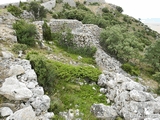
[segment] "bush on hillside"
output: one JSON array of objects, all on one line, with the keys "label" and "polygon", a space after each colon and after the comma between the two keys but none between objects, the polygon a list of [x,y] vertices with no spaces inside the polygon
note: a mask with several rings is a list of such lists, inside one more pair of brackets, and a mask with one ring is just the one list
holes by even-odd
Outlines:
[{"label": "bush on hillside", "polygon": [[138,76],[140,72],[138,68],[138,67],[132,65],[128,63],[126,63],[121,66],[124,71],[125,71],[131,75],[133,75]]},{"label": "bush on hillside", "polygon": [[15,43],[12,49],[12,51],[16,53],[17,54],[20,52],[18,51],[22,51],[24,54],[28,47],[26,46],[28,45],[22,44],[17,43],[16,45]]},{"label": "bush on hillside", "polygon": [[15,29],[18,42],[18,43],[25,44],[31,46],[35,46],[35,38],[37,34],[35,25],[28,23],[27,22],[23,20],[18,20],[20,21],[15,21],[17,22],[13,24],[13,28]]},{"label": "bush on hillside", "polygon": [[22,14],[22,10],[19,8],[15,6],[10,4],[7,8],[8,12],[9,12],[13,15],[17,17],[18,17]]},{"label": "bush on hillside", "polygon": [[116,10],[121,13],[123,12],[123,11],[122,7],[118,6],[116,6]]},{"label": "bush on hillside", "polygon": [[43,7],[45,6],[42,6],[37,2],[34,1],[30,3],[29,6],[28,11],[32,13],[34,15],[35,19],[40,20],[42,20],[42,18],[45,18],[47,13],[47,10]]},{"label": "bush on hillside", "polygon": [[56,43],[56,44],[66,50],[67,52],[75,54],[78,54],[82,56],[89,57],[93,57],[96,51],[96,48],[92,46],[77,47],[77,46],[73,40],[73,33],[72,35],[71,30],[67,29],[64,29],[64,31],[56,32],[57,33],[52,33],[52,38]]},{"label": "bush on hillside", "polygon": [[98,79],[98,76],[102,73],[96,68],[94,68],[90,66],[76,66],[64,64],[60,62],[48,60],[43,56],[39,54],[36,52],[32,52],[27,55],[27,59],[30,60],[31,64],[37,75],[39,84],[43,86],[46,91],[51,92],[52,88],[53,88],[57,81],[58,80],[62,80],[69,81],[77,79],[75,78],[85,79],[89,81],[95,81],[95,83]]},{"label": "bush on hillside", "polygon": [[49,26],[48,26],[46,22],[44,22],[44,24],[42,26],[43,34],[43,38],[47,41],[52,40],[51,30]]},{"label": "bush on hillside", "polygon": [[102,8],[102,10],[104,13],[108,13],[109,11],[107,7],[103,7],[105,8]]}]

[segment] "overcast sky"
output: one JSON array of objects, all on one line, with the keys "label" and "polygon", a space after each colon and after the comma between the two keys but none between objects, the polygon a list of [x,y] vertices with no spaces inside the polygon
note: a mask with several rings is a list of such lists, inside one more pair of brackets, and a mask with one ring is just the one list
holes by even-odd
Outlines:
[{"label": "overcast sky", "polygon": [[[129,14],[127,15],[133,16],[133,17],[138,19],[139,18],[143,19],[150,18],[160,18],[160,13],[159,15],[160,9],[160,0],[104,0],[107,2],[112,3],[116,5],[118,5],[122,7],[124,11],[124,14]],[[20,0],[4,0],[0,0],[0,4],[7,3],[15,2],[19,2]],[[22,1],[27,1],[25,0],[21,0]]]},{"label": "overcast sky", "polygon": [[160,14],[159,13],[160,9],[159,5],[160,7],[160,0],[104,0],[107,2],[112,3],[118,5],[122,7],[124,11],[124,12],[122,13],[127,14],[136,18],[142,18],[140,19],[146,18],[144,19],[149,18],[160,18]]}]

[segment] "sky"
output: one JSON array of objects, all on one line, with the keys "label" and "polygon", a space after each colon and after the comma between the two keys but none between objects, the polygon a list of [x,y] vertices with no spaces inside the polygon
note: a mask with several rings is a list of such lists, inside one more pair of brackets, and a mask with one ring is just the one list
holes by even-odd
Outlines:
[{"label": "sky", "polygon": [[[159,6],[160,0],[104,0],[108,3],[111,3],[122,7],[124,11],[123,13],[133,17],[137,19],[143,19],[156,18],[160,18],[160,13],[159,15],[160,8]],[[19,2],[20,0],[4,0],[0,0],[0,4],[15,2]],[[22,1],[27,1],[25,0],[21,0]]]},{"label": "sky", "polygon": [[22,1],[28,1],[26,0],[0,0],[0,4],[11,3]]},{"label": "sky", "polygon": [[124,11],[123,13],[131,16],[137,19],[139,18],[143,19],[156,18],[160,18],[160,14],[159,13],[160,9],[159,4],[160,6],[160,0],[104,0],[108,3],[111,3],[122,7]]}]

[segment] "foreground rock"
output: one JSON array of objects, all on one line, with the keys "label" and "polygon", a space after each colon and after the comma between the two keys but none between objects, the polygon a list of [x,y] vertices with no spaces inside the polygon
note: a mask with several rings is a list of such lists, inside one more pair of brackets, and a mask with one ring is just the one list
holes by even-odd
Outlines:
[{"label": "foreground rock", "polygon": [[111,106],[106,106],[102,104],[95,104],[91,107],[91,111],[97,118],[102,119],[108,120],[112,120],[116,118],[118,116],[116,111],[114,110],[112,106],[110,107]]},{"label": "foreground rock", "polygon": [[[112,116],[112,119],[116,117],[116,116],[120,116],[124,117],[125,120],[142,120],[140,119],[147,120],[152,120],[154,119],[159,120],[160,116],[160,98],[158,97],[156,98],[155,99],[153,94],[147,92],[147,87],[135,82],[131,79],[129,77],[125,77],[125,76],[119,73],[111,72],[105,72],[99,76],[98,84],[103,88],[100,89],[102,93],[104,93],[107,97],[112,103],[112,105],[111,106],[107,106],[100,104],[96,104],[91,107],[91,112],[95,114],[97,118],[105,119],[109,116],[113,115]],[[114,109],[114,113],[113,111]]]},{"label": "foreground rock", "polygon": [[[13,120],[11,119],[18,120],[38,120],[42,119],[43,120],[47,120],[51,119],[54,115],[55,114],[47,112],[50,106],[50,98],[46,95],[44,95],[44,91],[42,87],[39,86],[37,80],[37,76],[35,72],[31,67],[30,62],[27,60],[22,60],[18,58],[10,57],[6,57],[4,54],[0,60],[0,63],[6,72],[6,74],[8,70],[8,74],[5,79],[4,77],[0,78],[3,82],[1,83],[0,92],[1,95],[8,99],[7,101],[13,101],[10,103],[6,103],[0,104],[0,112],[0,116],[7,117],[6,120]],[[10,53],[8,52],[8,54],[12,54]]]}]

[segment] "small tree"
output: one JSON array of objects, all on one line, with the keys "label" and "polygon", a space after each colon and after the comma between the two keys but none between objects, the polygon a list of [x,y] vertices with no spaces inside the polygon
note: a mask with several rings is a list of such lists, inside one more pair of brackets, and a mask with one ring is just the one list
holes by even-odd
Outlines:
[{"label": "small tree", "polygon": [[103,7],[105,8],[102,8],[102,10],[104,13],[108,13],[109,11],[107,7]]},{"label": "small tree", "polygon": [[31,46],[34,46],[35,44],[35,38],[36,34],[37,34],[35,25],[27,23],[27,22],[23,20],[21,20],[17,21],[17,22],[13,24],[13,27],[16,31],[17,39],[19,43],[24,44]]},{"label": "small tree", "polygon": [[31,2],[29,6],[29,10],[28,11],[32,12],[33,16],[34,14],[35,19],[38,19],[43,20],[41,19],[46,17],[47,10],[37,2],[33,2],[35,1]]},{"label": "small tree", "polygon": [[45,21],[42,27],[43,31],[43,38],[47,41],[51,40],[52,38],[51,34],[51,30],[49,26],[48,26],[46,22]]},{"label": "small tree", "polygon": [[154,43],[149,47],[148,48],[145,55],[145,61],[149,64],[151,64],[155,71],[160,71],[160,40],[156,40],[156,42]]},{"label": "small tree", "polygon": [[13,15],[17,17],[21,16],[19,15],[22,14],[22,10],[19,8],[13,5],[9,5],[7,8],[8,12],[9,12]]},{"label": "small tree", "polygon": [[121,13],[123,12],[123,11],[122,7],[118,6],[116,6],[116,10]]}]

